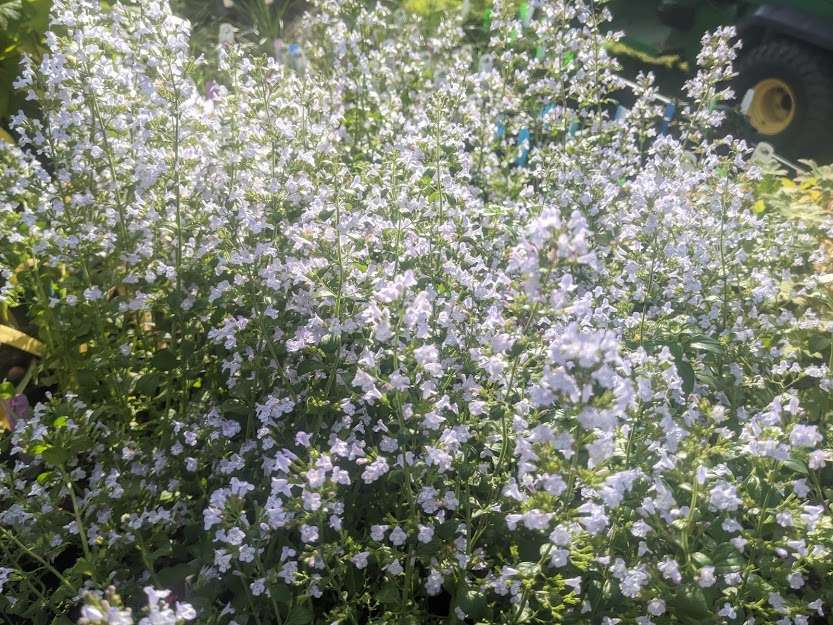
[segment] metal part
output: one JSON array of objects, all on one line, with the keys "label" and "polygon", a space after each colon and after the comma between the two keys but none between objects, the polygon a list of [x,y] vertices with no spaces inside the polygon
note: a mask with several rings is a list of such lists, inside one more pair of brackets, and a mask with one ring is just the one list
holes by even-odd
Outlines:
[{"label": "metal part", "polygon": [[752,127],[758,132],[764,135],[771,136],[777,135],[785,131],[796,117],[796,97],[793,88],[783,80],[776,78],[767,78],[757,83],[752,89],[752,99],[746,114]]}]

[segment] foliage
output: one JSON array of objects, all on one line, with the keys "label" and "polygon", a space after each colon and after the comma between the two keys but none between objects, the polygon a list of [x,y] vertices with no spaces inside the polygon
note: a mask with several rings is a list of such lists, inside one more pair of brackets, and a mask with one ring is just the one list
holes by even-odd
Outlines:
[{"label": "foliage", "polygon": [[308,64],[295,69],[231,45],[219,49],[217,86],[205,93],[194,79],[204,62],[190,53],[188,24],[157,0],[117,5],[105,13],[94,0],[58,0],[44,60],[27,62],[18,84],[42,108],[40,118],[15,118],[20,147],[0,146],[0,267],[8,281],[0,293],[5,302],[27,301],[47,353],[37,377],[53,391],[0,440],[0,613],[10,623],[131,624],[145,603],[148,623],[238,624],[375,623],[805,624],[831,610],[831,392],[829,324],[808,304],[819,292],[820,232],[830,232],[829,215],[810,225],[756,206],[750,190],[762,177],[739,141],[712,138],[734,53],[727,30],[708,37],[673,136],[656,136],[661,115],[649,77],[641,79],[636,104],[622,120],[610,119],[610,95],[622,86],[600,30],[608,16],[596,1],[555,0],[523,26],[511,6],[495,6],[482,59],[466,43],[460,16],[447,16],[435,34],[379,5],[321,0],[304,24]]},{"label": "foliage", "polygon": [[[206,2],[202,0],[174,0],[171,5],[175,13],[188,19],[192,23],[191,47],[195,54],[214,49],[220,39],[220,28],[231,28],[235,38],[251,52],[260,52],[271,55],[279,54],[281,45],[285,37],[293,35],[292,20],[300,16],[307,4],[302,0],[226,0],[222,2]],[[210,77],[214,78],[213,70]]]},{"label": "foliage", "polygon": [[23,99],[16,98],[12,84],[18,73],[18,68],[22,54],[39,55],[41,48],[41,39],[48,26],[48,17],[51,0],[0,0],[0,118],[4,118],[24,104]]},{"label": "foliage", "polygon": [[[793,269],[796,275],[789,278],[791,282],[803,285],[799,290],[785,292],[784,306],[790,308],[798,317],[818,319],[819,324],[809,324],[797,331],[793,342],[794,346],[803,356],[803,365],[827,361],[828,368],[833,368],[833,229],[833,166],[819,166],[811,162],[805,162],[808,170],[793,179],[775,173],[765,177],[757,186],[758,199],[752,209],[759,213],[771,213],[811,235],[820,245],[807,256],[807,263]],[[821,419],[833,406],[828,392],[814,393],[809,388],[806,393],[818,407]]]}]

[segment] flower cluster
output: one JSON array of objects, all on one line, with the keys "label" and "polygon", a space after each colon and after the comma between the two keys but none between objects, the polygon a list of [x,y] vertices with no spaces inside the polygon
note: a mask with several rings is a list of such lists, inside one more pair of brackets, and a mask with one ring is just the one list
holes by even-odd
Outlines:
[{"label": "flower cluster", "polygon": [[[603,2],[552,0],[518,21],[511,6],[495,5],[487,33],[473,34],[451,16],[433,30],[361,1],[318,0],[304,25],[305,67],[248,55],[228,42],[195,59],[189,48],[189,26],[160,0],[102,6],[97,0],[55,0],[45,58],[27,63],[17,85],[40,107],[40,116],[13,119],[20,147],[0,147],[0,267],[4,301],[25,303],[47,349],[38,379],[51,390],[0,442],[0,611],[13,623],[71,614],[91,625],[134,623],[128,607],[151,603],[142,625],[196,620],[217,625],[333,623],[716,623],[804,625],[833,608],[831,497],[831,326],[806,303],[826,287],[813,277],[814,234],[773,214],[752,210],[751,186],[760,176],[743,143],[715,132],[735,50],[726,31],[705,38],[701,72],[688,84],[691,100],[670,135],[657,134],[661,114],[650,77],[640,78],[634,105],[624,117],[611,114],[612,94],[623,86],[607,53]],[[202,64],[217,62],[210,91],[195,79]],[[123,603],[96,593],[118,587]]]},{"label": "flower cluster", "polygon": [[[125,609],[120,598],[112,586],[106,590],[106,598],[98,597],[92,594],[88,594],[81,609],[81,616],[78,621],[79,625],[136,625],[130,608]],[[172,610],[167,601],[171,591],[160,591],[149,586],[144,589],[147,599],[147,615],[139,620],[138,625],[182,625],[186,622],[195,618],[196,613],[191,605],[177,602]]]}]

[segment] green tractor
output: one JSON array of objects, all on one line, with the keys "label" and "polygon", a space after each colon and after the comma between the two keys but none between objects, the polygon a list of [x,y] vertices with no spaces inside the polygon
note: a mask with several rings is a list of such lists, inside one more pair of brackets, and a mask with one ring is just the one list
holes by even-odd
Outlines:
[{"label": "green tractor", "polygon": [[748,139],[769,142],[781,153],[796,157],[821,157],[833,154],[833,0],[613,0],[614,28],[626,32],[623,44],[638,56],[669,61],[683,71],[694,66],[702,34],[722,25],[734,25],[743,44],[736,66],[737,76],[734,86],[737,108],[745,116]]}]

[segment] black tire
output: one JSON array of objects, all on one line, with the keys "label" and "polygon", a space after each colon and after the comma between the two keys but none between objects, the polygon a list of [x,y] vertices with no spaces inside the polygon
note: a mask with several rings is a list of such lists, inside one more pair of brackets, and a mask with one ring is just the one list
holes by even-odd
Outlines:
[{"label": "black tire", "polygon": [[778,152],[793,158],[823,158],[833,153],[833,60],[830,55],[811,47],[790,40],[776,39],[761,44],[742,55],[737,67],[738,75],[735,82],[736,101],[741,102],[748,91],[764,80],[772,78],[781,80],[790,86],[795,95],[795,115],[787,127],[777,134],[763,134],[748,125],[748,138],[755,142],[765,141],[773,145]]}]

